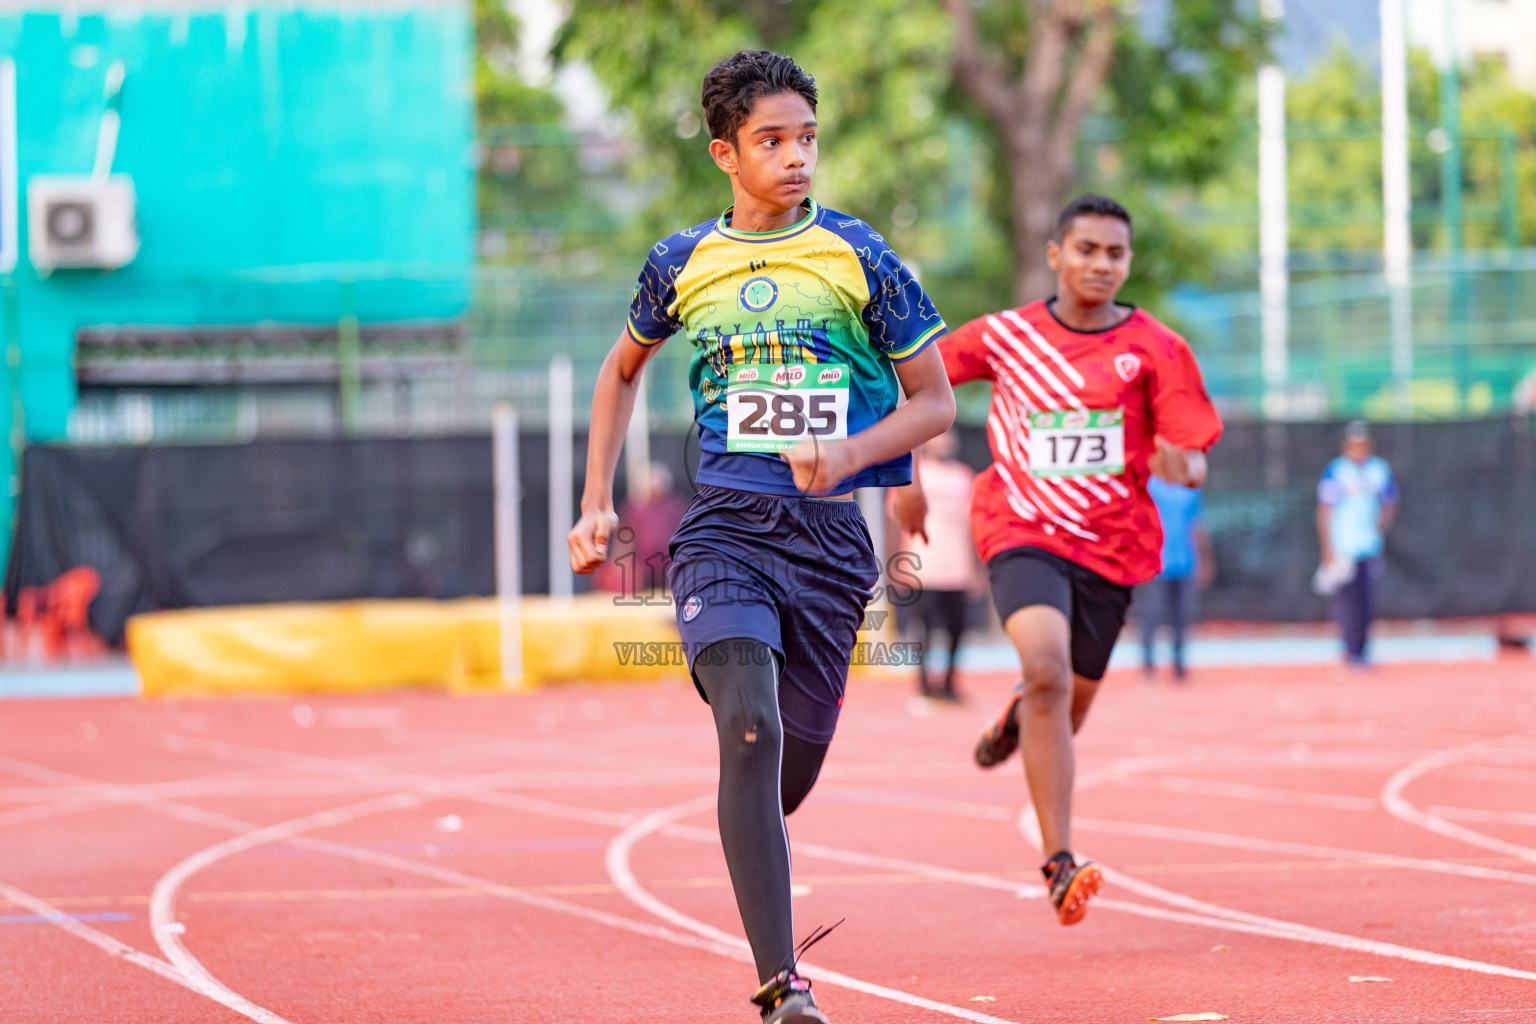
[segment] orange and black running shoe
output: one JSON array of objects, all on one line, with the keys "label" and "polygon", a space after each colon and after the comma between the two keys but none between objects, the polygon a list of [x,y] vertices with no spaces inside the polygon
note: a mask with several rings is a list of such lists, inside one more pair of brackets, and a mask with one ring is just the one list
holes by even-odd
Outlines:
[{"label": "orange and black running shoe", "polygon": [[1015,686],[1002,715],[988,727],[978,742],[974,754],[976,763],[983,768],[990,768],[1005,761],[1019,747],[1019,726],[1017,720],[1017,709],[1023,693],[1023,683],[1022,678]]},{"label": "orange and black running shoe", "polygon": [[810,982],[796,974],[791,968],[780,972],[761,987],[751,1000],[761,1008],[763,1024],[828,1024],[827,1019],[817,1007],[810,990]]},{"label": "orange and black running shoe", "polygon": [[1059,851],[1041,869],[1045,877],[1050,897],[1062,925],[1074,925],[1085,917],[1089,900],[1101,892],[1104,882],[1102,871],[1090,861],[1078,865],[1069,851]]}]

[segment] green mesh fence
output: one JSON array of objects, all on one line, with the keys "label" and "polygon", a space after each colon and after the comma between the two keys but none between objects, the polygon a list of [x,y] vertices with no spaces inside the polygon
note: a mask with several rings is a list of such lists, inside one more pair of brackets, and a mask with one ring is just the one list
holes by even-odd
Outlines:
[{"label": "green mesh fence", "polygon": [[[1379,272],[1346,270],[1306,275],[1292,284],[1289,306],[1289,371],[1279,407],[1287,418],[1458,419],[1507,412],[1518,405],[1536,367],[1536,251],[1469,255],[1459,267],[1449,263],[1421,265],[1413,274],[1407,296],[1413,310],[1407,348],[1412,370],[1404,379],[1395,375],[1391,295]],[[1266,389],[1261,370],[1261,303],[1257,292],[1211,296],[1175,295],[1167,310],[1187,333],[1206,373],[1208,385],[1230,415],[1260,419],[1264,414]]]},{"label": "green mesh fence", "polygon": [[[70,440],[82,443],[225,441],[263,436],[424,435],[483,431],[496,402],[512,401],[530,426],[547,417],[549,361],[558,354],[572,359],[576,423],[585,423],[598,366],[625,323],[632,282],[627,279],[567,277],[527,269],[479,268],[465,298],[462,282],[412,281],[413,288],[459,289],[461,314],[434,321],[362,320],[348,315],[345,298],[357,289],[340,287],[333,318],[212,329],[94,326],[78,332],[76,363],[82,391],[70,422]],[[1536,251],[1468,257],[1463,266],[1425,264],[1412,275],[1411,375],[1404,381],[1394,375],[1391,298],[1378,270],[1347,268],[1297,274],[1291,290],[1289,372],[1280,404],[1267,404],[1260,357],[1261,313],[1257,292],[1210,294],[1176,291],[1156,311],[1188,334],[1213,395],[1230,419],[1288,418],[1459,419],[1499,414],[1518,408],[1522,391],[1536,395]],[[677,338],[661,350],[647,375],[648,409],[657,429],[684,428],[693,415],[685,376],[689,345]],[[985,394],[973,387],[961,393],[961,420],[978,423],[985,415]]]}]

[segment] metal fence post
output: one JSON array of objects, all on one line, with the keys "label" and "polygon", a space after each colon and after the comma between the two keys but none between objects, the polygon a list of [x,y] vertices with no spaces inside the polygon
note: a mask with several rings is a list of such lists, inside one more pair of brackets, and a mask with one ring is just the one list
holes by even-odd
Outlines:
[{"label": "metal fence post", "polygon": [[494,408],[492,438],[495,538],[495,561],[502,678],[507,689],[519,689],[523,681],[523,660],[520,605],[522,593],[520,538],[520,489],[518,458],[518,429],[515,408],[503,402]]},{"label": "metal fence post", "polygon": [[573,366],[569,356],[561,354],[551,359],[549,366],[548,458],[549,462],[549,594],[556,600],[569,601],[574,589],[566,536],[573,522],[573,463],[574,453]]},{"label": "metal fence post", "polygon": [[338,325],[338,383],[341,422],[344,433],[355,433],[360,429],[361,410],[360,329],[357,308],[356,282],[350,278],[339,281],[340,314]]}]

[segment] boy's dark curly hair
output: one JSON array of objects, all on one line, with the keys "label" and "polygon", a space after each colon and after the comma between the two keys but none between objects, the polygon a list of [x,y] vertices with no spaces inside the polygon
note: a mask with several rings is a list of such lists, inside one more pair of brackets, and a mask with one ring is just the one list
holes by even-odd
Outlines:
[{"label": "boy's dark curly hair", "polygon": [[815,111],[818,97],[815,79],[787,56],[765,50],[742,50],[718,62],[705,76],[702,87],[702,103],[711,137],[736,145],[738,131],[748,118],[756,100],[764,96],[787,92],[799,93]]}]

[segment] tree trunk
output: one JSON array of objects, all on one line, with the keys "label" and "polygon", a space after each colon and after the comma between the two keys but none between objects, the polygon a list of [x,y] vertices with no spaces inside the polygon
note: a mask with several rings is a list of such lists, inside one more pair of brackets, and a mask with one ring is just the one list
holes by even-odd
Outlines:
[{"label": "tree trunk", "polygon": [[1055,295],[1056,279],[1047,262],[1047,244],[1053,234],[1056,217],[1064,198],[1061,179],[1049,166],[1050,162],[1038,148],[1013,146],[1010,153],[1009,170],[1013,218],[1012,247],[1014,262],[1014,303],[1020,305]]},{"label": "tree trunk", "polygon": [[1022,304],[1054,294],[1056,277],[1047,265],[1046,248],[1060,207],[1073,180],[1078,129],[1094,94],[1105,80],[1114,48],[1118,16],[1114,0],[1019,0],[1032,11],[1029,50],[1021,76],[1009,79],[1002,60],[981,41],[972,0],[945,0],[956,24],[954,72],[957,81],[991,118],[1008,153],[1015,303]]}]

